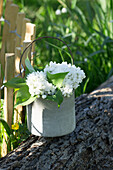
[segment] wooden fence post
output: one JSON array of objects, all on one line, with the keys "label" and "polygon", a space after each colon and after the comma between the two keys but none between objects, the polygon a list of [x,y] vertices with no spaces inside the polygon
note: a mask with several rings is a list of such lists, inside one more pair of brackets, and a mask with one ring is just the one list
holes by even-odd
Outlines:
[{"label": "wooden fence post", "polygon": [[23,31],[22,28],[23,21],[25,17],[25,14],[20,12],[19,12],[17,16],[16,26],[17,24],[16,28],[17,28],[16,43],[16,47],[20,47],[21,45],[22,31]]},{"label": "wooden fence post", "polygon": [[[25,59],[28,57],[31,62],[31,50],[32,46],[28,48],[24,54],[22,60],[22,64],[25,69]],[[27,40],[23,41],[23,50],[26,48],[31,41],[32,40],[26,41]]]},{"label": "wooden fence post", "polygon": [[12,0],[8,0],[6,3],[5,16],[6,23],[5,21],[3,29],[2,43],[2,46],[0,54],[0,60],[2,68],[3,73],[5,70],[5,58],[6,44],[7,39],[9,32],[9,24],[7,16],[9,16],[7,14],[11,4],[12,4]]},{"label": "wooden fence post", "polygon": [[35,38],[36,29],[36,25],[31,23],[26,23],[26,27],[25,40],[34,40]]},{"label": "wooden fence post", "polygon": [[[21,54],[21,47],[16,47],[15,50],[15,75],[18,75],[20,72],[19,66]],[[22,106],[17,106],[14,112],[14,123],[16,123],[20,121],[21,120],[20,115],[22,111]],[[16,93],[15,95],[15,105],[16,103]]]},{"label": "wooden fence post", "polygon": [[[10,127],[11,127],[12,122],[13,110],[13,89],[11,88],[6,88],[5,86],[4,91],[4,104],[5,106],[4,111],[4,115],[5,119]],[[5,81],[7,81],[14,77],[14,63],[15,57],[14,53],[6,53],[6,60],[5,75]]]},{"label": "wooden fence post", "polygon": [[10,53],[14,53],[15,51],[15,45],[16,31],[16,22],[17,16],[19,9],[19,7],[17,5],[13,4],[11,4],[9,9],[7,13],[8,16],[7,17],[10,24],[10,28],[9,32],[8,36],[9,35],[7,39],[7,52]]},{"label": "wooden fence post", "polygon": [[[0,19],[2,17],[3,7],[3,0],[0,0]],[[0,35],[1,33],[1,21],[0,23]]]},{"label": "wooden fence post", "polygon": [[25,39],[26,27],[26,23],[29,23],[30,21],[30,19],[26,18],[24,18],[23,21],[22,27],[22,31],[21,44],[23,50],[23,42]]},{"label": "wooden fence post", "polygon": [[[35,39],[36,33],[36,25],[35,24],[27,23],[26,22],[26,27],[25,40],[27,41],[31,40],[31,41]],[[35,43],[33,43],[32,48],[32,50],[30,51],[34,52],[35,50]],[[33,66],[33,53],[31,56],[31,63]]]},{"label": "wooden fence post", "polygon": [[16,47],[15,50],[15,75],[19,74],[20,73],[19,66],[21,54],[21,47]]},{"label": "wooden fence post", "polygon": [[[31,48],[28,48],[24,54],[23,58],[22,59],[22,64],[25,69],[25,60],[28,56],[31,62]],[[24,123],[25,123],[25,117],[26,107],[24,106],[22,107],[21,118],[21,122]],[[30,40],[28,41],[23,41],[23,51],[31,41]],[[22,75],[24,78],[25,73],[23,73]]]},{"label": "wooden fence post", "polygon": [[[25,40],[23,42],[23,49],[22,47],[23,51],[31,41],[31,40],[35,39],[35,35],[36,29],[35,24],[27,23],[26,24],[25,29],[26,27],[25,32],[25,34],[23,38],[25,38]],[[32,50],[34,52],[33,48],[34,50],[34,43],[33,46],[29,47],[24,54],[23,58],[22,59],[22,64],[25,69],[25,60],[27,57],[28,56],[30,61],[31,61],[32,66],[33,64],[33,60],[32,59],[33,55],[31,55]],[[23,124],[25,121],[25,107],[23,107],[22,109],[21,116],[21,120]],[[23,75],[24,77],[24,74]]]},{"label": "wooden fence post", "polygon": [[[10,128],[11,128],[13,113],[13,89],[11,88],[6,88],[5,86],[4,91],[4,118],[5,120],[8,124]],[[5,57],[6,57],[5,73],[5,81],[7,81],[14,77],[14,53],[6,53]],[[7,153],[8,152],[7,147],[5,140],[3,140],[3,155],[4,157]],[[7,141],[7,137],[6,135],[6,139]]]}]

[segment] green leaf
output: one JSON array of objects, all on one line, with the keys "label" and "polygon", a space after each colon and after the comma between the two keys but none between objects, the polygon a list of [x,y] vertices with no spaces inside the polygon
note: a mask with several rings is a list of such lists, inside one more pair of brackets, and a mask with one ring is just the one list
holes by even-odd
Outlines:
[{"label": "green leaf", "polygon": [[53,74],[52,74],[48,72],[47,73],[47,77],[49,81],[50,82],[54,83],[52,84],[58,87],[59,89],[62,85],[63,81],[65,77],[68,73],[68,72],[59,73]]},{"label": "green leaf", "polygon": [[9,126],[5,120],[1,118],[0,117],[0,122],[1,122],[4,128],[5,129],[8,136],[9,138],[11,134],[11,131]]},{"label": "green leaf", "polygon": [[27,75],[31,73],[26,66],[25,73],[25,78],[27,78]]},{"label": "green leaf", "polygon": [[28,100],[31,96],[29,92],[29,87],[27,85],[22,87],[17,91],[16,102],[16,106],[19,105],[23,105],[21,104]]},{"label": "green leaf", "polygon": [[18,90],[16,98],[16,103],[15,107],[19,106],[17,105],[22,105],[23,106],[28,105],[34,101],[37,97],[38,96],[32,97],[29,92],[29,88],[27,85],[23,87]]},{"label": "green leaf", "polygon": [[37,96],[34,97],[30,96],[31,97],[27,100],[21,103],[21,102],[15,105],[16,108],[19,104],[20,105],[25,106],[30,104],[36,100]]},{"label": "green leaf", "polygon": [[35,72],[35,71],[30,62],[29,58],[26,58],[25,60],[25,64],[30,73]]},{"label": "green leaf", "polygon": [[5,85],[3,86],[15,88],[19,88],[25,86],[26,85],[25,80],[26,79],[15,77],[13,78],[7,82],[3,84]]},{"label": "green leaf", "polygon": [[51,96],[47,96],[47,98],[45,99],[50,100],[56,102],[57,102],[59,108],[62,102],[63,102],[63,98],[62,93],[60,89],[58,89],[55,95]]}]

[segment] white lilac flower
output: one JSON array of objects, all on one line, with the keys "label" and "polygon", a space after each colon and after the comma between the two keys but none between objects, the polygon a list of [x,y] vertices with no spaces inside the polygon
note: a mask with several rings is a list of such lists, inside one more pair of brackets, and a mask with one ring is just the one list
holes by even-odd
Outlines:
[{"label": "white lilac flower", "polygon": [[47,96],[48,95],[42,95],[42,97],[44,100]]},{"label": "white lilac flower", "polygon": [[45,76],[47,72],[51,72],[49,73],[53,74],[65,72],[69,72],[65,77],[63,83],[62,82],[62,87],[60,88],[63,96],[66,97],[64,96],[70,97],[71,93],[72,95],[73,90],[75,90],[79,85],[85,77],[85,73],[80,68],[75,66],[76,65],[67,64],[67,62],[63,62],[60,64],[61,63],[56,64],[56,62],[52,62],[52,60],[48,66],[47,64],[44,70]]},{"label": "white lilac flower", "polygon": [[68,12],[67,11],[67,9],[66,8],[62,8],[61,12],[64,13]]},{"label": "white lilac flower", "polygon": [[87,62],[87,58],[84,58],[84,61]]},{"label": "white lilac flower", "polygon": [[56,87],[47,81],[46,74],[45,76],[44,72],[42,72],[36,71],[38,72],[34,72],[28,75],[27,78],[26,83],[29,87],[29,94],[30,92],[31,96],[35,96],[35,94],[38,98],[40,97],[44,98],[43,99],[47,97],[48,94],[53,95],[55,92]]},{"label": "white lilac flower", "polygon": [[60,15],[61,13],[60,9],[58,9],[55,11],[56,15]]}]

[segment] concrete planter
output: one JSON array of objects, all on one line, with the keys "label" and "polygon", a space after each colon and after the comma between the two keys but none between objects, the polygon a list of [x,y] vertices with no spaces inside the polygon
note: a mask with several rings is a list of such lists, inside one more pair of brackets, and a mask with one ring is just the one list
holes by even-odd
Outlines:
[{"label": "concrete planter", "polygon": [[54,102],[42,99],[37,99],[31,104],[27,106],[27,125],[30,132],[35,135],[40,136],[49,137],[53,137],[62,136],[71,133],[75,128],[75,108],[74,97],[74,93],[72,96],[68,98],[64,98],[64,100],[59,109],[56,102]]}]

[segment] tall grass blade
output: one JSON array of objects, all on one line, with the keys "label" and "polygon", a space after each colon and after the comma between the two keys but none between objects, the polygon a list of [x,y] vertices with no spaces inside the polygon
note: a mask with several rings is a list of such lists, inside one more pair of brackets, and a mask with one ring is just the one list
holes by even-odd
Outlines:
[{"label": "tall grass blade", "polygon": [[65,61],[63,56],[61,50],[59,50],[60,55],[63,62]]},{"label": "tall grass blade", "polygon": [[71,2],[72,4],[71,6],[73,10],[76,6],[77,0],[74,0]]},{"label": "tall grass blade", "polygon": [[107,51],[103,50],[100,50],[96,51],[88,55],[87,57],[90,58],[96,55],[101,53],[105,53]]},{"label": "tall grass blade", "polygon": [[86,91],[87,86],[89,81],[89,79],[88,77],[84,85],[83,89],[83,93],[87,92]]},{"label": "tall grass blade", "polygon": [[0,117],[0,122],[1,122],[3,126],[6,131],[6,133],[8,136],[9,138],[11,134],[10,126],[9,128],[9,126],[5,120],[1,118]]}]

